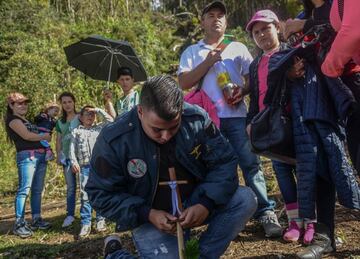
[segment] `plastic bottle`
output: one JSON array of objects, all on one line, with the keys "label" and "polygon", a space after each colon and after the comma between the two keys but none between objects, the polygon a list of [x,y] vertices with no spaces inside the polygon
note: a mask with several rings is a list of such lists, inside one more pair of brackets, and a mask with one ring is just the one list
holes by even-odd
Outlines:
[{"label": "plastic bottle", "polygon": [[230,105],[232,103],[235,92],[237,90],[237,86],[231,82],[231,79],[223,61],[219,61],[214,64],[215,73],[216,71],[217,83],[218,85],[222,91],[226,102]]}]

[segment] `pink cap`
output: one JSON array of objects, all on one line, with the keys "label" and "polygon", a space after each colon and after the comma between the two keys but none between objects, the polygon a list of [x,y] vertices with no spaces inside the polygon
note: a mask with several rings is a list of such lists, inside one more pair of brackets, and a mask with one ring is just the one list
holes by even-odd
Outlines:
[{"label": "pink cap", "polygon": [[256,12],[249,22],[246,27],[246,31],[251,32],[253,25],[257,22],[264,22],[271,23],[276,22],[274,23],[279,23],[279,20],[276,14],[270,10],[261,10]]}]

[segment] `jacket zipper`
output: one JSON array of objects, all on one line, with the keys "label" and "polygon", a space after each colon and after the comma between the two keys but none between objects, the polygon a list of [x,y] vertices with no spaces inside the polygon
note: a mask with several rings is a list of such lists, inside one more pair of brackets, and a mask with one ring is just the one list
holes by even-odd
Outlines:
[{"label": "jacket zipper", "polygon": [[157,187],[158,187],[159,175],[160,159],[160,154],[159,147],[156,147],[157,163],[157,172],[155,185],[155,189],[153,190],[153,194],[150,206],[152,207],[153,203],[156,193]]}]

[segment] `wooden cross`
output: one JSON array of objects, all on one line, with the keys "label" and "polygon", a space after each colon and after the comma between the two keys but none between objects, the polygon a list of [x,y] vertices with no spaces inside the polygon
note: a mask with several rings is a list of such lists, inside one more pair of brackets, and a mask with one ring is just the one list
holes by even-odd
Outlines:
[{"label": "wooden cross", "polygon": [[[177,185],[182,184],[186,184],[189,182],[185,180],[181,180],[177,181],[176,176],[175,168],[173,167],[168,168],[170,181],[160,182],[159,183],[160,187],[166,185],[170,187],[170,184],[175,182],[176,184],[176,190],[178,203],[178,207],[181,213],[182,210],[183,211],[182,203],[180,193],[179,186]],[[178,251],[179,257],[180,259],[184,259],[184,253],[185,249],[183,231],[179,221],[177,221],[176,224],[177,231]],[[178,213],[177,211],[178,216],[180,216]],[[177,208],[174,209],[177,210]]]}]

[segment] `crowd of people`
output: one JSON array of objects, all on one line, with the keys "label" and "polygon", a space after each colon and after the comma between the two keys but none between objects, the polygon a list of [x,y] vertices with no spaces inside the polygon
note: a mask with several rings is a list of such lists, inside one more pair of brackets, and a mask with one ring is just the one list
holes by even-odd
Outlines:
[{"label": "crowd of people", "polygon": [[[92,210],[96,210],[96,230],[100,232],[107,229],[106,220],[115,221],[117,231],[131,231],[140,258],[179,258],[177,233],[179,226],[185,230],[185,239],[189,238],[189,230],[207,224],[207,228],[199,238],[200,258],[219,258],[252,217],[259,222],[267,238],[282,238],[288,242],[301,242],[307,246],[297,254],[298,258],[321,258],[324,253],[335,251],[335,210],[336,194],[340,204],[351,209],[360,209],[360,191],[357,174],[360,170],[360,141],[358,132],[360,128],[360,32],[354,20],[359,13],[354,0],[304,0],[304,11],[295,19],[289,19],[283,25],[272,10],[257,10],[245,28],[260,51],[254,59],[244,44],[224,37],[227,26],[227,9],[222,1],[211,2],[203,8],[201,15],[202,40],[188,47],[181,55],[177,73],[178,81],[167,75],[155,76],[144,83],[140,92],[134,88],[134,78],[130,68],[122,67],[118,70],[117,81],[123,91],[123,97],[116,101],[109,89],[104,89],[104,109],[85,104],[77,113],[75,95],[66,91],[58,97],[59,105],[54,102],[47,103],[33,121],[26,119],[30,99],[18,92],[8,94],[5,122],[8,138],[15,144],[19,183],[15,203],[15,221],[13,233],[23,238],[31,236],[37,229],[48,229],[52,225],[41,217],[41,195],[44,185],[47,163],[54,159],[63,169],[67,191],[66,195],[67,213],[61,227],[66,228],[74,224],[77,182],[80,187],[80,209],[81,227],[79,238],[86,238],[91,232]],[[281,94],[283,109],[292,119],[292,130],[296,163],[272,157],[271,161],[282,197],[288,220],[288,226],[281,226],[275,213],[275,201],[269,199],[259,157],[252,149],[251,139],[256,138],[252,130],[253,120],[273,103],[274,97]],[[193,88],[203,91],[215,107],[220,127],[201,107],[184,102],[184,91]],[[121,247],[120,237],[114,235],[105,239],[105,258],[136,258]],[[25,219],[25,203],[30,192],[32,221],[28,224]],[[56,132],[56,152],[52,150],[50,144],[54,128]],[[241,169],[246,186],[239,185],[237,166]],[[244,99],[249,94],[249,108]],[[61,109],[61,117],[56,119]]]}]

